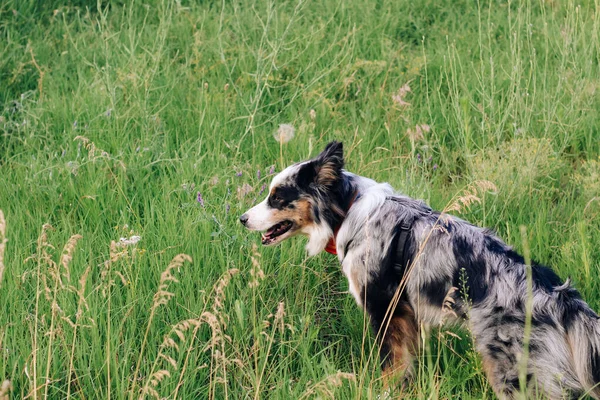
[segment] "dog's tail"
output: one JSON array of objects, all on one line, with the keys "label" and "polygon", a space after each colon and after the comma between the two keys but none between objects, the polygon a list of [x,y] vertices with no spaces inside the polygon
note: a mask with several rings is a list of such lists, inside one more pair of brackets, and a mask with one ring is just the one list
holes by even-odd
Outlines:
[{"label": "dog's tail", "polygon": [[567,330],[567,336],[573,355],[573,363],[577,377],[588,395],[596,399],[600,400],[600,319],[588,305],[579,299],[571,299],[572,309],[565,310],[565,320],[568,321],[565,326]]}]

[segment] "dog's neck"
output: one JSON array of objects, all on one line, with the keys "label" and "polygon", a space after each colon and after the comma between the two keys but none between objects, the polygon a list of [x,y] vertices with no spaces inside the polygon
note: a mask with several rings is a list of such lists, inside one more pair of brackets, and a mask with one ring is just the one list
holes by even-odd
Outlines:
[{"label": "dog's neck", "polygon": [[[336,242],[337,235],[340,228],[345,219],[345,217],[338,222],[337,226],[333,227],[333,236],[329,240],[324,250],[330,254],[337,255]],[[360,196],[360,192],[357,190],[355,190],[346,210],[344,210],[345,214],[346,215],[354,203]]]}]

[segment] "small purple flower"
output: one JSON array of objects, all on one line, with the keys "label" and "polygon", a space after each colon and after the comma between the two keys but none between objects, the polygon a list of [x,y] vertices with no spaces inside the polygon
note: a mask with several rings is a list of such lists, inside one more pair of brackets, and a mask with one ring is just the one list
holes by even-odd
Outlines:
[{"label": "small purple flower", "polygon": [[258,196],[261,196],[262,194],[265,190],[267,186],[265,185],[267,184],[263,184],[259,192]]},{"label": "small purple flower", "polygon": [[238,171],[240,172],[236,172],[236,176],[239,177],[241,177],[243,172],[244,171]]},{"label": "small purple flower", "polygon": [[418,160],[416,161],[421,162],[421,157],[420,153],[417,153],[417,157],[416,155],[417,159]]},{"label": "small purple flower", "polygon": [[271,175],[275,173],[275,167],[274,165],[270,167],[269,171],[269,175]]},{"label": "small purple flower", "polygon": [[204,202],[201,192],[197,192],[197,202],[200,203],[201,206],[204,207]]},{"label": "small purple flower", "polygon": [[257,170],[256,176],[257,174],[257,179],[260,180],[261,178],[261,171],[259,170]]},{"label": "small purple flower", "polygon": [[230,208],[230,204],[226,204],[226,214],[229,214]]},{"label": "small purple flower", "polygon": [[107,117],[111,117],[112,111],[112,109],[110,108],[103,114]]},{"label": "small purple flower", "polygon": [[438,166],[437,164],[434,164],[433,169],[434,171],[437,170]]}]

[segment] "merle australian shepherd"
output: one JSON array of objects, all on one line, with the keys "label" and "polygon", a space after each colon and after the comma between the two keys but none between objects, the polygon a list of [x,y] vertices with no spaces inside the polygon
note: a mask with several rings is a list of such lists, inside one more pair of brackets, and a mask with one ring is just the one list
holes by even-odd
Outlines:
[{"label": "merle australian shepherd", "polygon": [[389,185],[344,171],[343,143],[331,142],[316,158],[290,166],[273,178],[267,198],[239,218],[249,230],[263,231],[262,244],[274,245],[297,234],[308,235],[307,251],[312,256],[324,250],[337,255],[349,283],[349,291],[367,314],[380,342],[380,354],[384,377],[410,376],[412,358],[418,351],[420,328],[448,323],[461,324],[470,329],[490,383],[499,398],[510,399],[517,397],[524,384],[530,393],[554,398],[576,398],[586,394],[600,400],[600,318],[568,283],[563,283],[550,268],[533,263],[530,276],[524,259],[489,230],[477,227],[455,217],[434,211],[421,201],[397,193]]}]

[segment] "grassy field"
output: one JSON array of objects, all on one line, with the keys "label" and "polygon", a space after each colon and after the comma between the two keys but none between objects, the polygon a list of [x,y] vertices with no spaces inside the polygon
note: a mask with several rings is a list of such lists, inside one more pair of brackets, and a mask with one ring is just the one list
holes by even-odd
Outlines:
[{"label": "grassy field", "polygon": [[[491,180],[498,190],[481,195],[460,217],[495,229],[507,242],[572,280],[596,311],[600,306],[600,0],[422,0],[222,1],[169,1],[5,0],[0,2],[0,357],[0,381],[10,380],[11,398],[231,398],[377,398],[382,388],[373,336],[350,295],[336,258],[326,253],[307,259],[300,237],[275,248],[261,248],[259,235],[242,229],[237,217],[262,197],[274,171],[315,154],[330,140],[344,140],[348,170],[385,182],[442,210],[476,180]],[[408,399],[494,399],[467,331],[434,330],[417,361],[417,379],[408,390]],[[295,138],[282,146],[272,137],[281,123],[295,126]]]}]

